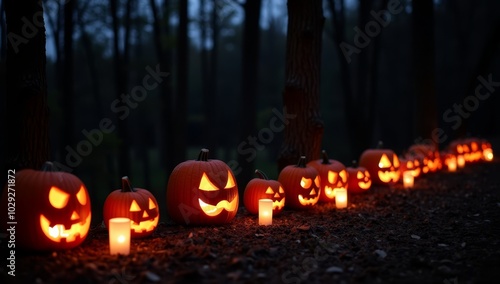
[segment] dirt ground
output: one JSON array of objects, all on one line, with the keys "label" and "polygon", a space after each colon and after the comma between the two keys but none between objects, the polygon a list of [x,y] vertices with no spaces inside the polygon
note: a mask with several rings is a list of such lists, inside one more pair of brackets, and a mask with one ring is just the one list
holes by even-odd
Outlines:
[{"label": "dirt ground", "polygon": [[[275,217],[271,227],[256,226],[257,216],[249,215],[243,207],[231,224],[214,227],[186,227],[167,222],[160,224],[156,232],[149,238],[132,240],[130,256],[109,256],[107,231],[101,226],[92,228],[85,242],[79,247],[71,250],[46,253],[18,253],[16,261],[16,277],[6,276],[6,265],[2,265],[1,283],[21,282],[26,283],[134,283],[151,282],[174,283],[421,283],[441,283],[445,284],[486,282],[497,283],[500,275],[500,161],[497,157],[496,162],[471,164],[457,173],[436,173],[417,179],[414,189],[406,190],[399,184],[392,187],[375,187],[363,194],[350,196],[348,209],[336,210],[333,204],[322,204],[309,211],[284,211],[281,216]],[[2,255],[7,255],[4,244]]]}]

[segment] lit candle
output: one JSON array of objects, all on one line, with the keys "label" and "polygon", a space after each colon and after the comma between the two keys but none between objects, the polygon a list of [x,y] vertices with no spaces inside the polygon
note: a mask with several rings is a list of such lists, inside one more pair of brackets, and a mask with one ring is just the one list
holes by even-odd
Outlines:
[{"label": "lit candle", "polygon": [[463,155],[458,155],[457,158],[457,162],[458,168],[463,168],[465,164],[465,159]]},{"label": "lit candle", "polygon": [[492,149],[488,148],[488,149],[483,150],[483,155],[485,160],[488,161],[492,161],[494,156],[493,153]]},{"label": "lit candle", "polygon": [[456,159],[452,159],[450,160],[449,160],[447,164],[448,170],[450,172],[455,172],[457,168],[457,163]]},{"label": "lit candle", "polygon": [[131,222],[129,218],[111,218],[109,221],[109,237],[110,253],[111,255],[118,254],[128,255],[130,251]]},{"label": "lit candle", "polygon": [[271,225],[272,223],[273,203],[274,202],[270,199],[260,199],[259,202],[259,225]]},{"label": "lit candle", "polygon": [[346,208],[348,199],[347,196],[347,190],[344,188],[337,188],[335,194],[335,200],[336,208],[340,209],[342,208]]},{"label": "lit candle", "polygon": [[412,188],[414,184],[414,177],[411,171],[407,171],[403,172],[403,182],[404,188]]}]

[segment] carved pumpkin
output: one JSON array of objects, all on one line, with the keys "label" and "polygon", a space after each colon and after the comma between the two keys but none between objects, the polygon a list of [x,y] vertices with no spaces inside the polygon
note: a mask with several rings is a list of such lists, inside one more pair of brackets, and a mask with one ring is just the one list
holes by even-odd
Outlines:
[{"label": "carved pumpkin", "polygon": [[278,180],[282,185],[285,191],[286,199],[286,206],[290,208],[299,209],[306,209],[310,208],[316,204],[320,197],[320,177],[317,170],[315,168],[306,165],[306,160],[305,156],[301,156],[297,165],[290,165],[283,168],[279,175]]},{"label": "carved pumpkin", "polygon": [[370,173],[366,168],[362,167],[356,167],[356,163],[357,162],[353,161],[353,165],[351,167],[347,167],[346,170],[348,174],[348,184],[347,188],[349,193],[359,193],[364,192],[370,189],[372,183]]},{"label": "carved pumpkin", "polygon": [[483,160],[488,161],[492,161],[494,157],[493,151],[491,143],[485,140],[483,140],[479,143],[481,144],[482,158]]},{"label": "carved pumpkin", "polygon": [[449,172],[455,172],[457,169],[457,157],[454,153],[450,152],[446,152],[441,155],[443,158],[444,165],[445,165]]},{"label": "carved pumpkin", "polygon": [[131,237],[134,238],[145,237],[151,235],[156,228],[159,220],[159,211],[158,204],[153,194],[146,189],[138,188],[133,188],[130,183],[129,178],[126,176],[122,178],[122,188],[114,191],[109,194],[105,201],[103,211],[103,216],[106,227],[109,228],[109,220],[112,218],[123,217],[131,219]]},{"label": "carved pumpkin", "polygon": [[422,173],[436,172],[442,168],[442,164],[441,159],[439,152],[435,146],[430,144],[414,144],[409,147],[409,152],[418,154],[422,156]]},{"label": "carved pumpkin", "polygon": [[237,184],[233,173],[227,164],[219,160],[209,160],[208,155],[209,151],[206,149],[202,149],[197,160],[187,161],[181,163],[172,171],[167,185],[166,202],[169,215],[175,222],[188,225],[209,225],[224,224],[229,222],[236,216],[239,201]]},{"label": "carved pumpkin", "polygon": [[247,185],[244,192],[244,204],[249,213],[254,214],[258,214],[259,210],[259,199],[269,199],[273,201],[273,217],[280,213],[283,209],[285,205],[285,193],[283,188],[281,184],[277,181],[273,180],[269,180],[265,174],[259,170],[254,171],[258,177],[251,180]]},{"label": "carved pumpkin", "polygon": [[364,151],[361,155],[359,163],[360,166],[366,168],[370,174],[373,183],[376,184],[386,185],[391,184],[398,182],[400,175],[399,169],[400,165],[398,157],[392,150],[388,149],[382,149],[382,144],[380,141],[377,149],[368,149]]},{"label": "carved pumpkin", "polygon": [[419,177],[421,172],[420,161],[417,157],[409,155],[404,156],[406,157],[402,157],[398,160],[400,160],[400,175],[402,176],[404,172],[409,171],[414,178]]},{"label": "carved pumpkin", "polygon": [[318,171],[320,178],[320,186],[321,190],[320,197],[319,201],[326,202],[332,202],[335,198],[335,193],[336,189],[341,188],[346,189],[347,187],[348,175],[344,165],[338,161],[334,160],[328,158],[326,151],[322,150],[322,159],[316,160],[310,162],[306,165],[314,167]]},{"label": "carved pumpkin", "polygon": [[[2,226],[6,226],[8,221],[17,221],[15,227],[16,247],[31,250],[56,250],[73,248],[81,244],[87,236],[91,221],[91,207],[88,192],[82,181],[77,177],[69,173],[56,171],[51,162],[46,162],[40,171],[29,169],[20,170],[15,174],[15,220],[2,220]],[[8,198],[13,196],[9,194],[7,185],[2,195],[2,218],[7,218],[7,204],[14,202]]]}]

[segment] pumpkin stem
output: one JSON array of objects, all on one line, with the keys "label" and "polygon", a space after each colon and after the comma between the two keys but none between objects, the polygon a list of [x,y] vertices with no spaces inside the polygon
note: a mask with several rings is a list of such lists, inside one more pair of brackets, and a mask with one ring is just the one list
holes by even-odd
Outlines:
[{"label": "pumpkin stem", "polygon": [[197,161],[208,161],[208,156],[209,150],[205,148],[203,148],[203,150],[202,148],[198,157]]},{"label": "pumpkin stem", "polygon": [[322,164],[330,164],[330,163],[329,159],[325,150],[322,150]]},{"label": "pumpkin stem", "polygon": [[121,192],[135,192],[135,191],[130,182],[128,176],[124,176],[123,178],[122,176],[122,187]]},{"label": "pumpkin stem", "polygon": [[306,156],[301,156],[298,162],[297,167],[304,168],[306,167]]},{"label": "pumpkin stem", "polygon": [[383,149],[384,145],[382,141],[378,141],[377,148],[378,149]]},{"label": "pumpkin stem", "polygon": [[268,178],[266,174],[260,170],[258,168],[257,170],[256,168],[255,173],[260,179],[268,180]]},{"label": "pumpkin stem", "polygon": [[48,161],[44,162],[44,163],[41,168],[41,171],[48,172],[56,172],[56,169],[53,163],[49,161]]}]

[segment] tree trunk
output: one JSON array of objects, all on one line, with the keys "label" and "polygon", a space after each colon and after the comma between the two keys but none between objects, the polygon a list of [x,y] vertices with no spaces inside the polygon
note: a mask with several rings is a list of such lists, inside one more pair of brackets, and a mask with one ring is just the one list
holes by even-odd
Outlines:
[{"label": "tree trunk", "polygon": [[74,22],[73,18],[75,5],[75,1],[69,1],[64,6],[64,43],[63,47],[64,51],[63,66],[63,70],[61,79],[62,87],[62,111],[64,119],[62,135],[62,145],[67,146],[65,145],[75,146],[74,131],[74,91],[73,87],[74,83],[73,72],[73,44]]},{"label": "tree trunk", "polygon": [[[6,58],[6,130],[5,134],[6,144],[6,168],[19,170],[25,168],[40,169],[43,163],[49,159],[49,142],[47,92],[46,78],[45,29],[43,17],[43,8],[40,1],[26,1],[21,5],[14,1],[6,1],[5,6],[8,43]],[[23,20],[24,17],[32,24],[28,28]]]},{"label": "tree trunk", "polygon": [[[259,25],[261,5],[262,0],[247,0],[243,6],[244,8],[245,18],[243,30],[242,55],[241,103],[240,110],[240,118],[241,126],[240,141],[246,141],[249,135],[254,135],[255,131],[256,117],[256,103],[258,95],[258,68],[260,41],[260,29]],[[250,157],[238,154],[238,164],[243,169],[238,177],[239,187],[242,191],[253,176],[254,170],[254,157]]]},{"label": "tree trunk", "polygon": [[188,34],[188,1],[179,1],[179,21],[177,39],[178,37],[177,44],[177,92],[175,112],[176,124],[174,139],[174,149],[175,147],[174,158],[175,164],[185,161],[186,145],[186,139],[187,117],[188,111],[187,107],[188,87],[188,67],[189,63],[188,58],[189,47]]},{"label": "tree trunk", "polygon": [[415,131],[416,137],[424,139],[431,139],[433,130],[438,128],[437,119],[437,105],[435,92],[434,47],[434,23],[433,0],[412,1],[413,9],[412,15],[413,25],[413,53],[415,78],[414,85],[416,100],[416,120]]},{"label": "tree trunk", "polygon": [[285,73],[285,86],[283,94],[283,102],[284,112],[295,117],[285,122],[284,140],[278,162],[278,166],[280,170],[288,165],[296,163],[301,155],[305,155],[308,160],[319,158],[324,127],[320,112],[319,102],[322,32],[324,21],[321,0],[304,1],[298,0],[288,0],[288,25]]}]

